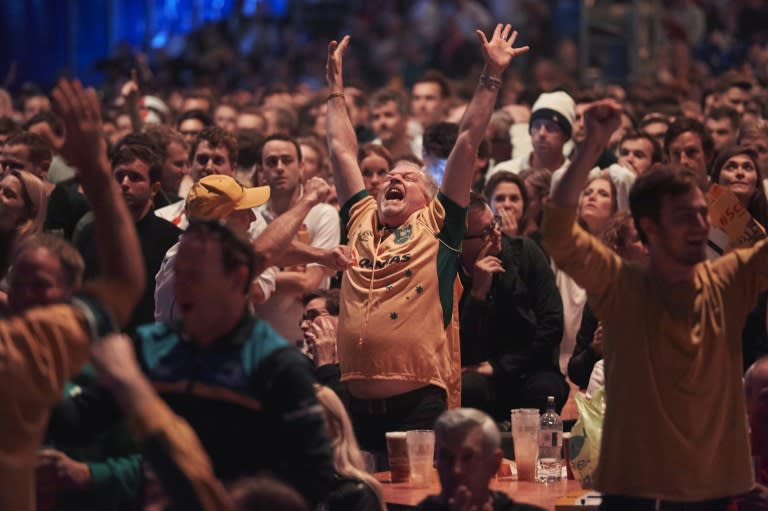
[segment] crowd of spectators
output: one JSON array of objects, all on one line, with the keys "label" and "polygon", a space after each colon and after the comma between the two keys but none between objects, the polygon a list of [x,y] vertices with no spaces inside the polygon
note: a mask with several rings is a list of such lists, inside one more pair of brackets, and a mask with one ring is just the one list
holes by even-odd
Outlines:
[{"label": "crowd of spectators", "polygon": [[[617,254],[633,268],[653,267],[661,249],[673,254],[678,242],[648,231],[648,190],[657,175],[676,172],[686,193],[706,193],[705,207],[731,200],[721,218],[706,220],[695,241],[720,270],[735,259],[732,249],[753,247],[743,261],[759,260],[768,224],[768,12],[762,2],[674,1],[656,16],[664,40],[651,74],[627,77],[622,83],[580,83],[568,2],[423,0],[344,8],[330,1],[324,20],[339,12],[334,24],[300,33],[261,14],[209,24],[189,36],[183,55],[118,58],[101,95],[63,79],[51,93],[30,86],[13,95],[0,88],[0,346],[2,394],[0,436],[24,438],[22,453],[0,440],[0,488],[0,508],[37,509],[132,509],[140,502],[220,509],[256,509],[269,502],[326,509],[383,509],[381,488],[369,471],[387,468],[384,431],[431,428],[437,418],[438,444],[452,438],[486,454],[479,473],[482,498],[511,505],[486,487],[500,456],[497,429],[508,430],[510,408],[544,408],[551,395],[559,412],[575,393],[616,379],[603,340],[617,337],[597,275],[587,275],[563,241],[573,219],[576,245],[592,247],[584,261]],[[766,291],[744,294],[736,323],[724,331],[737,348],[728,367],[741,373],[754,364],[747,387],[753,436],[762,435],[760,389],[768,347]],[[659,490],[657,500],[705,500],[693,480],[685,490]],[[768,459],[762,437],[753,441],[758,483],[767,483]],[[438,509],[467,488],[448,486],[424,506]],[[728,373],[729,411],[745,408]],[[26,372],[37,394],[22,397],[27,379],[11,379]],[[92,363],[85,365],[89,340],[122,331],[94,343]],[[481,428],[490,448],[482,450],[472,428]],[[732,432],[722,435],[739,448],[747,446]],[[353,37],[330,43],[341,30]],[[442,413],[459,405],[477,410]],[[308,8],[305,23],[322,14]],[[733,233],[733,216],[744,220]]]}]

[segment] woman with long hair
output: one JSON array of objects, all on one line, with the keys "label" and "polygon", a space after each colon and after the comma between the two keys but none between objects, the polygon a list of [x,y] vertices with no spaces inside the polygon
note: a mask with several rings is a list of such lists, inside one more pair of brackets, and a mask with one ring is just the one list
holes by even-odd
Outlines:
[{"label": "woman with long hair", "polygon": [[[579,199],[577,214],[578,223],[584,229],[596,237],[601,238],[618,209],[617,189],[616,185],[607,172],[602,172],[589,179]],[[560,348],[560,365],[563,372],[567,370],[568,362],[576,346],[578,334],[587,297],[585,292],[572,278],[562,271],[556,270],[556,280],[563,304],[564,318],[564,336]]]},{"label": "woman with long hair", "polygon": [[9,258],[15,244],[27,235],[38,233],[42,231],[47,211],[47,197],[44,183],[34,175],[22,170],[9,170],[0,180],[0,237],[3,241],[0,245],[5,248],[0,253],[0,277],[5,275]]},{"label": "woman with long hair", "polygon": [[578,221],[583,228],[595,236],[601,237],[613,216],[618,211],[617,192],[616,185],[607,174],[602,174],[589,179],[580,197],[578,207]]},{"label": "woman with long hair", "polygon": [[[738,197],[741,203],[760,225],[768,230],[768,202],[763,188],[764,170],[761,166],[760,155],[753,146],[729,146],[721,150],[712,168],[711,181],[726,187]],[[745,369],[760,357],[765,355],[768,344],[768,331],[765,320],[768,316],[768,292],[764,292],[759,295],[756,307],[749,313],[742,332],[742,356]]]},{"label": "woman with long hair", "polygon": [[768,203],[762,185],[763,179],[757,152],[749,146],[731,146],[722,149],[712,167],[711,182],[719,184],[728,188],[737,196],[742,204],[756,220],[764,227],[768,228]]},{"label": "woman with long hair", "polygon": [[380,484],[371,474],[366,471],[362,453],[357,442],[352,425],[346,410],[335,392],[324,386],[316,385],[316,394],[323,409],[327,433],[331,443],[332,457],[336,478],[336,486],[319,509],[325,511],[357,510],[364,511],[386,511]]}]

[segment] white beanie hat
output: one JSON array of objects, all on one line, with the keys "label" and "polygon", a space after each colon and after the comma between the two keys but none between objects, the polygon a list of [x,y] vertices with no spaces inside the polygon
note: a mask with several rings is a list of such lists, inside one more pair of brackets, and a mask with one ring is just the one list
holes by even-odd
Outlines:
[{"label": "white beanie hat", "polygon": [[548,93],[542,93],[533,105],[530,121],[531,125],[536,119],[546,119],[557,123],[563,130],[569,140],[572,134],[572,127],[575,120],[575,103],[571,96],[562,91]]},{"label": "white beanie hat", "polygon": [[141,100],[140,105],[144,122],[148,124],[162,124],[167,119],[170,112],[169,108],[162,100],[155,96],[145,95]]}]

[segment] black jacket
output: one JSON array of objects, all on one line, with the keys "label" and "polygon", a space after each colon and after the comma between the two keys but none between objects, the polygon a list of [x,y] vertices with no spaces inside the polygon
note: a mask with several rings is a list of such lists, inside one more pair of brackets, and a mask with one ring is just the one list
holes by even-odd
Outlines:
[{"label": "black jacket", "polygon": [[602,356],[594,351],[592,347],[592,341],[599,322],[591,310],[588,303],[584,306],[581,324],[576,337],[576,344],[572,355],[569,360],[567,369],[570,380],[582,389],[586,389],[588,385],[593,368],[597,361],[601,360]]},{"label": "black jacket", "polygon": [[[135,224],[145,267],[145,286],[144,291],[126,327],[126,331],[132,332],[140,325],[154,322],[155,304],[154,298],[155,284],[155,277],[161,265],[167,251],[178,242],[179,237],[182,232],[178,227],[154,214],[154,210],[150,210],[144,217]],[[99,273],[99,265],[97,245],[94,224],[90,223],[84,227],[76,245],[85,262],[85,279],[92,279]]]},{"label": "black jacket", "polygon": [[470,297],[471,281],[469,276],[461,274],[464,291],[460,304],[461,344],[462,364],[467,365],[489,360],[497,376],[507,379],[521,379],[531,372],[543,369],[557,369],[560,343],[563,335],[563,305],[553,274],[545,255],[535,242],[525,237],[503,237],[500,258],[505,271],[495,275],[488,297],[483,303]]}]

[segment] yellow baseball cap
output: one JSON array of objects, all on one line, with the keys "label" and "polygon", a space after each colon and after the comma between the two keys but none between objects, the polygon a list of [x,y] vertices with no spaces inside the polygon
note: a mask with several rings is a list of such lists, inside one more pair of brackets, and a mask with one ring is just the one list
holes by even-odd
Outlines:
[{"label": "yellow baseball cap", "polygon": [[270,196],[269,186],[245,188],[233,178],[225,175],[210,175],[201,179],[190,188],[186,201],[187,216],[191,219],[206,220],[225,218],[234,211],[254,208],[267,202]]}]

